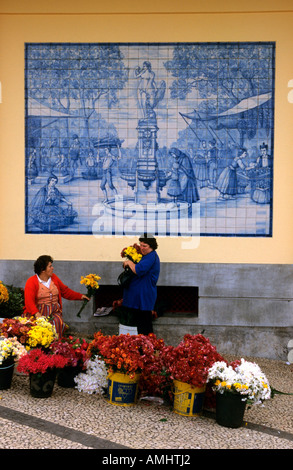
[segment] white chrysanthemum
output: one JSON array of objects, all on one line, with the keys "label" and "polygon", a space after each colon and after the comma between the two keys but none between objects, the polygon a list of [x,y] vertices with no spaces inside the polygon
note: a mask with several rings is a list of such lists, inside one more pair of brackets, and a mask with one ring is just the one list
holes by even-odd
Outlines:
[{"label": "white chrysanthemum", "polygon": [[74,380],[77,385],[76,388],[81,392],[85,392],[91,394],[103,394],[103,393],[107,387],[107,377],[108,373],[104,361],[97,357],[88,361],[87,366],[86,372],[81,373],[76,376]]},{"label": "white chrysanthemum", "polygon": [[10,357],[11,356],[15,356],[16,354],[12,343],[9,338],[1,337],[0,340],[0,364]]},{"label": "white chrysanthemum", "polygon": [[254,404],[259,404],[263,401],[271,397],[271,391],[268,380],[256,363],[248,362],[242,358],[240,363],[234,370],[224,362],[217,362],[210,368],[208,376],[208,381],[212,381],[214,384],[213,389],[221,393],[229,390],[235,392],[236,391],[250,400]]},{"label": "white chrysanthemum", "polygon": [[263,400],[271,398],[271,392],[268,380],[259,367],[256,363],[248,362],[241,358],[241,364],[236,368],[237,372],[241,377],[247,383],[249,387],[249,391],[248,398],[254,401],[255,404],[260,404]]}]

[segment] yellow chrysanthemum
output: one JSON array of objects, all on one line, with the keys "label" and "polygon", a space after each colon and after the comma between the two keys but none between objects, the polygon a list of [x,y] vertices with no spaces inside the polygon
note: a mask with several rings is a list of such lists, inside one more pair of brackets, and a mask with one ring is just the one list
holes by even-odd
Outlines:
[{"label": "yellow chrysanthemum", "polygon": [[141,260],[142,256],[143,255],[139,254],[135,248],[131,246],[128,246],[124,251],[124,252],[125,257],[129,257],[134,261],[132,262],[137,263]]},{"label": "yellow chrysanthemum", "polygon": [[99,283],[97,282],[101,279],[100,276],[99,276],[95,274],[90,274],[86,276],[81,276],[81,280],[80,283],[84,285],[93,289],[98,289],[99,287]]},{"label": "yellow chrysanthemum", "polygon": [[28,337],[27,347],[32,348],[42,346],[46,348],[50,346],[50,345],[58,336],[54,325],[47,321],[44,317],[41,317],[36,320],[35,324],[28,333]]},{"label": "yellow chrysanthemum", "polygon": [[9,294],[7,289],[5,285],[0,280],[0,303],[5,302],[7,302],[9,299]]},{"label": "yellow chrysanthemum", "polygon": [[236,389],[241,389],[242,388],[242,384],[236,382],[236,383],[233,384]]}]

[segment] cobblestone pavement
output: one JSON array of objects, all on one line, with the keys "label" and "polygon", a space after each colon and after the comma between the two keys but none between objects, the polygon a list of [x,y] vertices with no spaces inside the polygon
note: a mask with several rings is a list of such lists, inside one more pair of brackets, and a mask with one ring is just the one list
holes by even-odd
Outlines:
[{"label": "cobblestone pavement", "polygon": [[[213,412],[205,410],[201,417],[186,417],[176,414],[167,405],[141,400],[135,406],[127,407],[116,406],[109,403],[102,397],[60,387],[56,383],[52,396],[43,400],[31,397],[29,391],[29,380],[27,376],[14,375],[11,389],[0,391],[0,449],[102,449],[108,452],[128,452],[146,449],[154,452],[161,450],[169,451],[174,450],[187,452],[197,449],[293,449],[293,395],[277,395],[263,406],[258,405],[246,410],[243,426],[237,429],[226,428],[218,425]],[[293,393],[293,364],[257,358],[245,358],[257,362],[267,377],[273,388],[288,393]]]}]

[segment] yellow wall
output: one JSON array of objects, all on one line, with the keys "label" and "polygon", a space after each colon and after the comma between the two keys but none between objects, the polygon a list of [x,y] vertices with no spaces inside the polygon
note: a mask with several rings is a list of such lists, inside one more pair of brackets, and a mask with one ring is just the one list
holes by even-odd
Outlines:
[{"label": "yellow wall", "polygon": [[199,2],[195,0],[181,1],[111,1],[105,2],[89,1],[53,1],[49,2],[12,0],[2,0],[0,7],[0,80],[2,84],[2,100],[0,110],[0,259],[34,259],[41,254],[48,253],[58,260],[120,261],[120,249],[127,243],[137,240],[114,237],[103,237],[67,235],[29,235],[24,233],[24,193],[25,189],[24,162],[24,43],[29,42],[170,42],[261,41],[276,41],[276,71],[274,181],[273,238],[201,237],[197,249],[184,249],[181,238],[162,238],[159,242],[159,252],[162,262],[237,263],[272,263],[289,264],[293,262],[293,154],[293,104],[288,101],[288,83],[293,77],[293,14],[292,1],[213,1]]}]

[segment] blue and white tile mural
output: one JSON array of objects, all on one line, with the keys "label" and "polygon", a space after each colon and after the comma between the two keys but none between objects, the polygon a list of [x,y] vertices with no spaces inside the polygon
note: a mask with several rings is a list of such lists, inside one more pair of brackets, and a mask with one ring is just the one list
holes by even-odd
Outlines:
[{"label": "blue and white tile mural", "polygon": [[208,236],[272,236],[274,106],[275,44],[270,42],[229,43],[110,43],[85,44],[67,43],[25,44],[26,211],[26,233],[133,235],[146,231],[157,235],[182,236],[193,234]]}]

